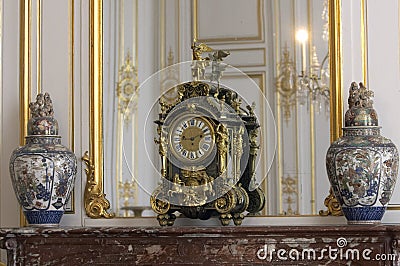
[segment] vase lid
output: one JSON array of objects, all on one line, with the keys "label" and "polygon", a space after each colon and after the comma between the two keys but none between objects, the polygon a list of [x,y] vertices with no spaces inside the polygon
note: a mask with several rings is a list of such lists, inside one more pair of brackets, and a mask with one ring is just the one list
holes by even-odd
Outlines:
[{"label": "vase lid", "polygon": [[376,112],[373,106],[373,102],[372,98],[374,94],[372,90],[368,89],[360,82],[358,86],[356,82],[352,82],[349,91],[349,95],[348,102],[349,108],[346,112],[345,117],[345,127],[363,127],[367,126],[378,127],[378,117]]},{"label": "vase lid", "polygon": [[58,123],[54,116],[53,106],[52,101],[49,94],[47,92],[43,94],[42,93],[38,94],[35,102],[31,102],[29,105],[31,117],[28,122],[28,135],[58,135]]}]

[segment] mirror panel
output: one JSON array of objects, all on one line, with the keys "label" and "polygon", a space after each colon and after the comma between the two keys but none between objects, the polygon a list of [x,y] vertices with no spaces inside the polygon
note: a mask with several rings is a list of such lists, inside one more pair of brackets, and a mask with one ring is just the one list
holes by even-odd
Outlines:
[{"label": "mirror panel", "polygon": [[[158,111],[152,108],[160,94],[179,81],[185,80],[185,70],[168,71],[149,82],[146,78],[159,69],[191,59],[190,45],[193,37],[217,50],[228,50],[232,53],[224,62],[239,69],[252,78],[264,94],[276,120],[268,118],[260,96],[250,96],[249,102],[255,101],[262,127],[260,163],[257,172],[258,180],[266,193],[268,203],[262,215],[316,215],[320,209],[326,209],[324,200],[329,193],[329,182],[326,176],[324,159],[329,143],[329,134],[341,127],[341,115],[329,118],[329,109],[325,112],[326,100],[331,102],[330,114],[338,109],[336,102],[341,102],[341,96],[337,91],[341,81],[329,79],[329,75],[339,76],[340,61],[327,61],[328,49],[338,48],[338,21],[328,23],[326,13],[340,10],[340,1],[293,0],[278,0],[272,1],[254,0],[244,3],[238,0],[206,1],[181,1],[177,0],[155,1],[124,0],[114,1],[108,0],[100,1],[91,0],[91,11],[102,13],[104,38],[101,42],[103,73],[100,84],[93,84],[91,101],[93,110],[102,118],[93,117],[91,123],[91,149],[88,161],[89,166],[94,166],[92,183],[88,182],[85,198],[85,207],[95,201],[89,185],[96,183],[97,195],[105,205],[96,205],[96,215],[88,216],[111,217],[110,212],[120,217],[155,216],[149,209],[149,196],[159,179],[160,162],[157,147],[153,140],[156,135],[156,126],[152,124]],[[318,73],[319,88],[331,89],[331,98],[306,92],[299,92],[300,80],[310,76]],[[246,87],[239,78],[225,73],[222,82],[246,94]],[[303,28],[311,35],[302,43],[296,40],[296,31]],[[219,12],[211,19],[205,19],[204,12]],[[102,98],[93,91],[96,86],[103,89]],[[94,72],[97,60],[93,50],[92,61]],[[144,31],[144,25],[148,25],[156,31]],[[93,39],[99,41],[98,32],[93,31]],[[331,32],[329,41],[325,38],[329,27]],[[233,10],[246,10],[232,16]],[[98,18],[91,18],[94,23],[99,23]],[[99,148],[99,142],[104,148],[104,154]],[[319,73],[324,70],[325,80]],[[107,199],[111,204],[108,211]],[[317,57],[320,68],[316,67]],[[97,212],[98,207],[105,212]]]}]

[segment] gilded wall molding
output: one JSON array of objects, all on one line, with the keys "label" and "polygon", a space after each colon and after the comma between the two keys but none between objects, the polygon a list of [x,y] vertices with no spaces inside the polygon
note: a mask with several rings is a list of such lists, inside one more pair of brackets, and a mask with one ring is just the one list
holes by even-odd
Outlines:
[{"label": "gilded wall molding", "polygon": [[341,136],[341,134],[343,111],[342,102],[343,104],[342,95],[342,79],[343,75],[342,70],[342,59],[343,51],[342,53],[341,12],[341,0],[329,0],[329,52],[330,58],[329,62],[330,66],[330,102],[331,134],[330,139],[332,143]]},{"label": "gilded wall molding", "polygon": [[111,205],[104,195],[103,176],[103,128],[102,105],[103,78],[102,75],[102,42],[103,38],[102,33],[102,0],[90,0],[89,5],[89,29],[90,35],[89,42],[89,67],[90,71],[89,94],[90,99],[89,110],[89,120],[90,136],[89,147],[90,151],[83,156],[82,160],[86,163],[87,167],[85,171],[87,175],[87,180],[84,195],[84,205],[87,215],[92,218],[110,218],[114,217],[114,213],[107,213]]},{"label": "gilded wall molding", "polygon": [[361,27],[360,31],[361,35],[361,47],[362,67],[363,81],[364,85],[368,87],[368,44],[367,23],[367,6],[365,0],[361,0],[360,6],[361,14],[360,13],[361,21]]},{"label": "gilded wall molding", "polygon": [[19,61],[20,73],[20,137],[20,144],[23,145],[25,144],[25,137],[27,134],[27,130],[26,126],[29,119],[29,106],[31,91],[32,62],[31,61],[31,31],[30,24],[31,26],[32,0],[21,0],[20,5],[20,57]]},{"label": "gilded wall molding", "polygon": [[[19,68],[20,79],[19,84],[20,106],[20,144],[21,146],[25,144],[25,137],[27,134],[27,125],[29,118],[29,106],[31,91],[32,62],[31,61],[31,22],[32,4],[31,0],[21,0],[20,5],[20,49]],[[21,210],[20,213],[20,226],[25,226],[27,223],[26,219]]]},{"label": "gilded wall molding", "polygon": [[[341,0],[329,0],[329,54],[330,58],[329,62],[330,66],[330,123],[331,128],[330,137],[331,143],[342,136],[342,121],[343,113],[342,102],[343,104],[342,95],[342,58],[343,52],[342,54],[341,13]],[[329,209],[325,211],[321,210],[320,209],[319,214],[324,216],[327,215],[343,215],[340,206],[331,189],[330,188],[329,194],[323,204]]]},{"label": "gilded wall molding", "polygon": [[[68,122],[68,146],[74,153],[75,151],[75,106],[74,101],[75,91],[75,87],[74,78],[75,80],[74,71],[74,56],[75,40],[74,36],[75,32],[75,0],[69,0],[68,3],[68,59],[68,86],[69,90],[68,95],[68,105],[69,109]],[[71,214],[75,213],[75,188],[72,192],[71,197],[68,203],[65,207],[65,213]]]}]

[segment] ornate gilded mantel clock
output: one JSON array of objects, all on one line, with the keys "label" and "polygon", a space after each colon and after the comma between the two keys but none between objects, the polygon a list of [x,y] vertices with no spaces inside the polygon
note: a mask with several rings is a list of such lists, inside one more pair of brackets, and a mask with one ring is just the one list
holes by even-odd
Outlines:
[{"label": "ornate gilded mantel clock", "polygon": [[[264,207],[265,199],[263,191],[259,188],[251,190],[251,186],[255,181],[255,164],[258,147],[257,138],[259,125],[251,107],[241,108],[242,99],[234,90],[221,86],[219,80],[222,74],[223,67],[221,60],[230,53],[222,51],[216,51],[205,58],[200,58],[203,51],[211,51],[207,45],[195,43],[192,48],[194,60],[192,66],[193,81],[180,84],[170,90],[178,91],[176,102],[168,103],[161,97],[159,101],[161,110],[157,124],[158,139],[155,140],[159,147],[159,153],[161,157],[161,183],[154,191],[150,199],[152,208],[157,213],[160,226],[173,225],[176,217],[174,213],[178,211],[187,217],[206,220],[212,216],[219,216],[222,225],[229,225],[231,218],[235,225],[241,225],[245,212],[257,213]],[[204,82],[205,68],[211,61],[212,67],[210,78],[211,82]]]}]

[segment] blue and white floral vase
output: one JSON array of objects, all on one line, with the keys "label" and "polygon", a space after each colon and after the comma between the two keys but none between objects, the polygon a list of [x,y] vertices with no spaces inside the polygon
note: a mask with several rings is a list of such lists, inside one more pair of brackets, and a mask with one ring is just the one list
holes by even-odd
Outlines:
[{"label": "blue and white floral vase", "polygon": [[349,224],[375,224],[380,223],[392,194],[398,174],[399,155],[396,147],[391,140],[381,136],[379,127],[377,114],[373,107],[373,92],[365,87],[361,82],[358,87],[357,83],[353,82],[350,88],[348,101],[349,107],[345,115],[345,126],[343,129],[343,136],[331,144],[327,152],[326,161],[326,166],[329,179],[335,196],[341,205],[342,210]]},{"label": "blue and white floral vase", "polygon": [[26,137],[26,145],[17,149],[12,153],[9,166],[13,187],[17,198],[30,225],[58,225],[64,212],[64,208],[71,195],[73,189],[77,166],[76,156],[67,148],[61,144],[61,136],[58,135],[58,125],[57,121],[53,116],[53,106],[49,94],[38,94],[35,102],[30,103],[31,118],[28,123],[28,134]]}]

